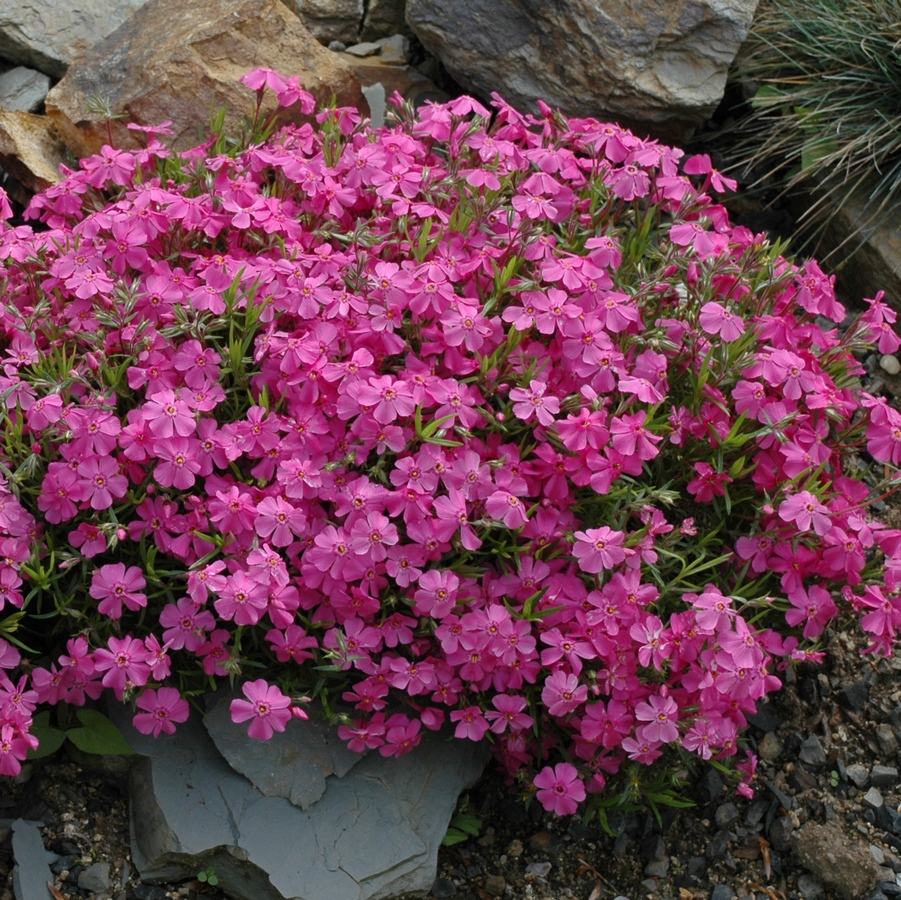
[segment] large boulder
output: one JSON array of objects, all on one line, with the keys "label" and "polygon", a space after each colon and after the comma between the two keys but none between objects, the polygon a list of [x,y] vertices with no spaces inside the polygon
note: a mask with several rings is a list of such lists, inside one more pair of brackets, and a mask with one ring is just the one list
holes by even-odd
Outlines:
[{"label": "large boulder", "polygon": [[569,114],[610,119],[672,139],[685,139],[693,126],[707,119],[722,97],[728,68],[749,28],[758,0],[572,0],[407,0],[406,21],[428,50],[435,54],[462,87],[484,97],[496,91],[518,108],[531,109],[541,99]]},{"label": "large boulder", "polygon": [[346,44],[356,43],[359,38],[361,24],[364,14],[364,0],[283,0],[300,18],[317,40],[326,45],[333,41],[340,41]]},{"label": "large boulder", "polygon": [[[65,78],[47,95],[46,109],[64,143],[79,157],[96,153],[108,139],[108,124],[117,147],[135,147],[139,141],[126,126],[129,121],[152,126],[171,119],[175,146],[182,149],[197,143],[199,132],[207,132],[212,112],[223,107],[231,110],[225,129],[235,132],[243,116],[252,116],[256,97],[237,80],[256,67],[268,67],[286,75],[299,75],[302,83],[322,104],[335,97],[339,106],[366,107],[359,83],[351,69],[318,43],[294,13],[278,0],[205,0],[201,3],[186,3],[182,0],[150,0],[111,35],[93,46],[88,55],[71,66]],[[116,118],[109,121],[89,100],[101,97]],[[274,98],[269,92],[264,102],[274,106]],[[283,121],[300,114],[287,111]]]},{"label": "large boulder", "polygon": [[123,706],[110,712],[138,756],[129,777],[133,860],[144,881],[169,881],[192,877],[212,865],[222,890],[237,900],[370,900],[427,893],[437,870],[437,852],[461,792],[477,780],[488,757],[486,748],[430,732],[412,752],[397,759],[351,753],[324,722],[291,720],[285,732],[265,742],[248,739],[245,728],[230,722],[227,698],[218,700],[203,720],[193,715],[173,736],[147,737],[132,729]]},{"label": "large boulder", "polygon": [[0,57],[8,61],[35,68],[55,78],[61,78],[75,58],[89,50],[92,45],[119,27],[146,0],[81,0],[75,4],[56,0],[0,0]]},{"label": "large boulder", "polygon": [[403,34],[408,35],[412,33],[405,19],[405,0],[370,0],[367,4],[361,34],[361,40],[371,41],[397,34]]}]

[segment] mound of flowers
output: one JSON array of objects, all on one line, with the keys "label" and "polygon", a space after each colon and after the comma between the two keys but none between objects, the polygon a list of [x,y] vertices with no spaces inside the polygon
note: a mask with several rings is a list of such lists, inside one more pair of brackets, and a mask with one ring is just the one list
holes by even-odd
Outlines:
[{"label": "mound of flowers", "polygon": [[450,727],[459,739],[488,742],[501,765],[547,808],[561,814],[616,801],[635,789],[647,763],[741,759],[747,783],[755,761],[736,755],[747,715],[794,661],[820,659],[819,639],[829,627],[861,627],[875,652],[890,653],[901,617],[901,533],[872,520],[868,508],[893,486],[901,453],[901,414],[859,386],[861,352],[895,352],[894,313],[878,297],[851,323],[816,263],[790,263],[762,236],[734,226],[712,196],[731,187],[704,156],[692,156],[592,119],[521,115],[496,97],[492,113],[468,97],[414,112],[400,104],[392,125],[372,131],[352,109],[320,110],[295,80],[258,69],[244,83],[315,118],[277,131],[257,120],[239,142],[220,136],[186,152],[165,145],[166,128],[141,128],[143,150],[105,148],[31,203],[25,225],[2,224],[2,428],[0,432],[0,773],[14,774],[32,744],[35,710],[61,703],[78,707],[106,692],[134,706],[136,728],[169,734],[217,683],[243,685],[231,713],[256,738],[269,738],[315,698],[353,749],[397,756],[417,745],[426,730]]}]

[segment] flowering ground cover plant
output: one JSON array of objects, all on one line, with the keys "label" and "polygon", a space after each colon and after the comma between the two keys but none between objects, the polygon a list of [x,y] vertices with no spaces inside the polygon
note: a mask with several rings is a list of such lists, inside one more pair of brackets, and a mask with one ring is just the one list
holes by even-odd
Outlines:
[{"label": "flowering ground cover plant", "polygon": [[[315,696],[353,749],[400,755],[445,724],[460,738],[487,742],[512,777],[559,815],[667,795],[645,771],[671,772],[687,760],[740,761],[747,789],[755,760],[737,754],[745,718],[794,660],[817,660],[822,632],[857,620],[875,652],[890,653],[901,618],[901,533],[873,521],[867,511],[879,492],[892,489],[901,454],[901,414],[858,387],[856,353],[898,350],[893,313],[878,297],[841,333],[845,312],[816,263],[792,264],[762,236],[732,226],[711,195],[731,187],[704,156],[692,156],[590,119],[521,115],[495,97],[494,115],[469,97],[414,112],[400,105],[392,125],[372,131],[352,109],[321,110],[311,123],[274,132],[258,121],[238,143],[220,136],[184,153],[166,147],[164,128],[144,129],[144,150],[105,149],[34,200],[27,213],[41,225],[1,228],[3,409],[0,533],[0,772],[13,774],[35,739],[30,729],[38,705],[81,705],[106,691],[133,705],[138,730],[170,734],[203,692],[228,679],[244,686],[231,714],[256,738],[272,737]],[[244,78],[247,87],[313,114],[313,99],[294,81],[261,69]],[[882,486],[864,484],[860,458],[877,459]]]}]

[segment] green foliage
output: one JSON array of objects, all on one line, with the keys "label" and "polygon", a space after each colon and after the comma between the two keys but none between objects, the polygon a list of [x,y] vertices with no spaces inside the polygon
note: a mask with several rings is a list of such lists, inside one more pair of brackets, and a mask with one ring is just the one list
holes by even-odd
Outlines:
[{"label": "green foliage", "polygon": [[468,797],[464,797],[459,804],[457,812],[451,820],[446,834],[442,840],[442,846],[451,846],[479,835],[482,825],[482,820],[468,812]]},{"label": "green foliage", "polygon": [[197,874],[197,880],[210,886],[214,886],[218,885],[218,879],[214,867],[210,866]]},{"label": "green foliage", "polygon": [[811,204],[801,217],[801,226],[808,239],[821,233],[830,207],[853,194],[865,200],[864,214],[849,241],[858,242],[861,229],[872,227],[892,212],[901,197],[901,58],[897,52],[901,38],[901,0],[763,0],[737,63],[735,77],[740,83],[756,85],[751,115],[739,125],[741,163],[746,170],[763,167],[766,179],[788,192],[796,188],[816,189]]},{"label": "green foliage", "polygon": [[38,748],[29,752],[28,759],[36,759],[52,755],[68,741],[77,750],[87,754],[104,756],[117,755],[130,755],[132,751],[119,730],[102,712],[87,708],[78,709],[72,717],[70,708],[61,703],[56,709],[56,725],[52,724],[51,710],[43,710],[35,716],[30,732],[38,738],[40,743]]}]

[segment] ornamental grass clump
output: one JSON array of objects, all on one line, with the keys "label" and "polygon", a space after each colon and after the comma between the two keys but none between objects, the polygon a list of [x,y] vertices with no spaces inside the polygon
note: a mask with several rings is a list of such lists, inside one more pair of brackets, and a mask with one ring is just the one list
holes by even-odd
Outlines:
[{"label": "ornamental grass clump", "polygon": [[756,87],[750,102],[755,111],[738,125],[741,164],[767,173],[764,179],[786,191],[805,189],[810,197],[800,217],[800,229],[808,236],[818,236],[828,222],[830,211],[853,195],[863,202],[855,232],[847,236],[842,244],[845,254],[860,242],[864,233],[891,215],[901,199],[901,68],[898,51],[901,34],[901,0],[818,0],[800,3],[795,0],[762,0],[747,41],[744,45],[733,77]]},{"label": "ornamental grass clump", "polygon": [[[683,160],[681,152],[592,119],[521,115],[495,97],[493,114],[468,97],[413,112],[401,104],[391,125],[374,131],[351,109],[320,110],[312,123],[274,131],[256,121],[239,143],[220,136],[183,153],[165,146],[165,128],[143,129],[144,150],[104,149],[31,203],[39,227],[2,225],[3,428],[0,434],[1,771],[12,775],[35,740],[30,727],[39,705],[81,705],[105,692],[133,706],[139,731],[170,734],[206,692],[225,682],[243,686],[231,716],[255,738],[268,739],[315,699],[354,750],[400,755],[443,726],[463,740],[486,741],[511,777],[559,815],[646,799],[666,803],[668,776],[691,760],[740,761],[747,791],[755,760],[738,754],[746,717],[796,660],[818,660],[827,629],[858,627],[875,653],[890,653],[901,618],[901,533],[871,519],[868,508],[895,485],[901,454],[901,413],[859,387],[857,353],[898,350],[893,313],[878,296],[841,332],[845,312],[817,263],[793,264],[762,236],[732,226],[712,195],[731,187],[703,155]],[[260,69],[243,81],[313,114],[313,99],[294,81]],[[878,485],[864,483],[861,459],[869,454]]]}]

